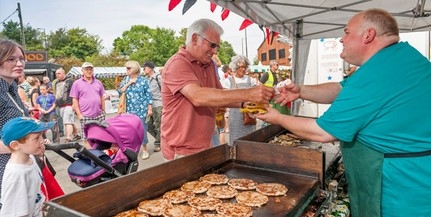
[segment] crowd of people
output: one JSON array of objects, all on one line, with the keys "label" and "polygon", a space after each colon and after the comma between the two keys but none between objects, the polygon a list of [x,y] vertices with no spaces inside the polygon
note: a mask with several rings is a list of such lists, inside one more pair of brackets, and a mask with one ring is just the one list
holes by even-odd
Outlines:
[{"label": "crowd of people", "polygon": [[[229,133],[229,146],[236,139],[255,130],[256,126],[243,124],[243,115],[238,110],[249,102],[266,104],[267,113],[251,115],[267,123],[276,124],[305,139],[320,142],[327,142],[339,140],[346,172],[352,216],[427,216],[431,214],[431,202],[427,199],[431,192],[431,185],[427,178],[431,176],[431,132],[431,117],[427,113],[427,107],[431,106],[431,99],[422,96],[431,91],[431,63],[409,44],[399,41],[399,30],[395,19],[388,12],[378,9],[370,9],[358,13],[349,20],[344,30],[344,35],[340,40],[344,47],[340,57],[358,67],[341,82],[333,82],[316,85],[302,85],[291,83],[277,88],[279,93],[275,94],[278,64],[272,60],[270,71],[255,79],[246,71],[251,62],[244,56],[238,55],[233,57],[230,63],[222,65],[216,57],[223,29],[211,19],[200,19],[191,24],[187,30],[185,45],[165,63],[162,75],[154,71],[155,65],[151,62],[145,62],[141,67],[137,61],[129,61],[125,64],[127,74],[118,87],[118,92],[127,94],[126,111],[140,117],[146,131],[155,137],[154,151],[161,151],[165,161],[170,161],[208,149],[220,143],[219,132]],[[76,140],[80,133],[74,119],[79,118],[82,128],[88,120],[101,120],[105,119],[104,86],[93,76],[93,65],[87,62],[82,65],[82,77],[75,82],[66,76],[63,68],[56,70],[57,82],[44,81],[39,87],[36,81],[25,81],[23,71],[25,63],[24,52],[21,46],[9,40],[0,40],[0,108],[4,115],[0,116],[0,127],[3,145],[0,146],[1,203],[7,207],[2,208],[1,213],[9,212],[12,198],[10,191],[11,183],[15,183],[18,165],[34,165],[34,159],[44,152],[43,131],[55,125],[55,119],[60,117],[65,130],[66,142]],[[17,214],[39,216],[42,197],[37,185],[41,184],[39,167],[33,166],[23,171],[35,177],[31,183],[23,183],[29,190],[22,192],[30,195],[20,200],[23,210]],[[332,104],[326,112],[316,119],[290,115],[288,103],[299,98],[319,103]],[[217,124],[216,116],[219,111],[227,111],[225,127]],[[48,122],[40,123],[28,112],[34,107],[38,108],[40,118]],[[149,156],[147,149],[148,136],[142,142],[142,158],[146,160]],[[218,72],[218,66],[223,72],[222,76]],[[33,90],[38,86],[39,92]],[[142,68],[146,77],[142,76]]]}]

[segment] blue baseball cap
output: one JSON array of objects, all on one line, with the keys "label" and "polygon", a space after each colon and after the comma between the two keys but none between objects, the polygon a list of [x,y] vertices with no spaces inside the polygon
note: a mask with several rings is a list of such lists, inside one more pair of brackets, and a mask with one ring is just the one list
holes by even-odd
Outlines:
[{"label": "blue baseball cap", "polygon": [[42,132],[51,128],[52,128],[55,123],[56,122],[41,122],[28,117],[19,117],[11,119],[7,122],[6,122],[1,131],[1,138],[6,146],[9,146],[12,141],[20,139],[29,134],[32,133]]}]

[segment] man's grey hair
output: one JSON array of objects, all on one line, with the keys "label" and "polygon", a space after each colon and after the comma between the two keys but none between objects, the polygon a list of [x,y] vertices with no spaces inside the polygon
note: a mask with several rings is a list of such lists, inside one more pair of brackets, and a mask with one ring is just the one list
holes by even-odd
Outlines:
[{"label": "man's grey hair", "polygon": [[201,19],[197,20],[190,25],[187,31],[186,38],[186,45],[189,45],[192,41],[192,37],[194,33],[202,35],[206,33],[209,29],[213,29],[214,30],[221,36],[223,33],[224,32],[222,28],[215,22],[209,19]]}]

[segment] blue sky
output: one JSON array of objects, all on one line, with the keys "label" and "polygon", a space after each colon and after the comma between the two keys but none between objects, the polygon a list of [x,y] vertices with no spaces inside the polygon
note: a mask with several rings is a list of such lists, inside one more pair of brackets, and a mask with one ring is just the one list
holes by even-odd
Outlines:
[{"label": "blue sky", "polygon": [[[45,29],[47,34],[60,28],[85,28],[90,34],[97,35],[103,40],[103,46],[109,51],[112,47],[113,40],[117,37],[120,37],[123,31],[129,30],[132,25],[146,25],[153,28],[160,27],[172,29],[178,32],[182,28],[186,28],[195,20],[201,18],[209,18],[221,25],[225,32],[220,39],[227,41],[232,44],[234,49],[237,54],[245,54],[245,30],[239,31],[239,27],[244,19],[232,12],[223,22],[221,19],[221,7],[218,7],[213,14],[210,10],[210,1],[198,0],[195,5],[182,16],[182,11],[184,0],[175,8],[171,11],[168,11],[168,6],[169,0],[76,0],[0,0],[0,22],[3,21],[17,9],[17,3],[19,2],[21,6],[22,16],[24,24],[28,24],[35,28]],[[251,61],[256,57],[258,47],[264,39],[263,34],[255,23],[247,28],[247,38],[248,56]],[[14,13],[9,19],[19,23],[18,13]]]}]

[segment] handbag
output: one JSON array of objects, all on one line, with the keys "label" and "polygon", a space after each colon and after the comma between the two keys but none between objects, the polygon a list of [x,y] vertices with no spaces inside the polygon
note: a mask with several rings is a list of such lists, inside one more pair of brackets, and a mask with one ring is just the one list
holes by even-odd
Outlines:
[{"label": "handbag", "polygon": [[257,124],[257,120],[256,119],[249,116],[249,113],[243,113],[243,125],[255,125]]},{"label": "handbag", "polygon": [[123,92],[120,97],[119,100],[118,110],[117,113],[119,114],[126,113],[126,92]]}]

